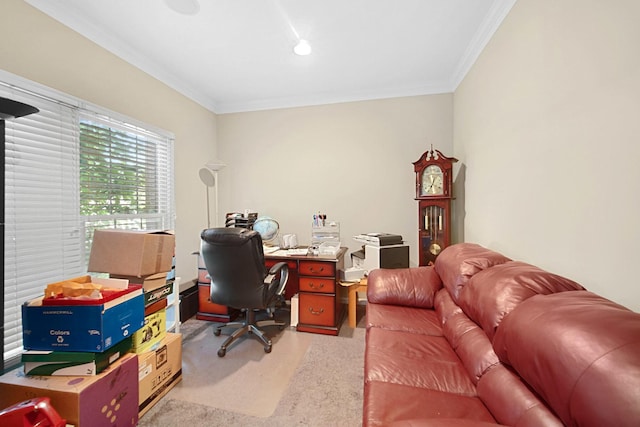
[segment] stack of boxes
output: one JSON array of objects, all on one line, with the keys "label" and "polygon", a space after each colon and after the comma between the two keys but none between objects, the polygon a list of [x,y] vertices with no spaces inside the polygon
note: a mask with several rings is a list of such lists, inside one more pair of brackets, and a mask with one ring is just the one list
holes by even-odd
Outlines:
[{"label": "stack of boxes", "polygon": [[88,271],[103,273],[108,273],[110,278],[125,279],[131,284],[137,284],[142,286],[144,298],[144,326],[133,335],[133,350],[137,353],[145,352],[158,344],[166,335],[166,317],[167,297],[172,293],[174,280],[168,278],[174,256],[175,238],[171,233],[113,230],[95,230],[88,267]]},{"label": "stack of boxes", "polygon": [[126,279],[131,283],[142,285],[144,300],[144,326],[133,335],[132,351],[138,355],[139,369],[139,403],[140,417],[145,413],[177,383],[182,379],[181,335],[176,333],[168,333],[166,327],[168,297],[172,295],[175,282],[175,236],[167,232],[144,232],[113,230],[95,230],[88,270],[109,273],[110,278]]},{"label": "stack of boxes", "polygon": [[181,379],[181,335],[167,332],[166,327],[167,296],[172,293],[174,278],[174,258],[175,236],[169,233],[114,230],[96,230],[92,246],[88,271],[109,274],[109,279],[93,278],[92,282],[102,281],[105,286],[126,286],[121,290],[96,301],[61,301],[53,303],[47,297],[25,303],[22,308],[23,324],[24,366],[0,377],[0,409],[34,397],[49,397],[52,405],[69,424],[80,426],[113,426],[136,425],[139,417],[145,413]]}]

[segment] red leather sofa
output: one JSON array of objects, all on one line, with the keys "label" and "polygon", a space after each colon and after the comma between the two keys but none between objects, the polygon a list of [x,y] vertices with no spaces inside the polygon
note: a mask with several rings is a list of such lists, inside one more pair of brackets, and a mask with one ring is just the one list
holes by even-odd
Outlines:
[{"label": "red leather sofa", "polygon": [[586,290],[579,284],[531,265],[517,261],[475,244],[464,243],[448,247],[438,256],[435,266],[373,271],[368,276],[364,384],[363,426],[422,426],[445,427],[488,426],[640,426],[640,314]]}]

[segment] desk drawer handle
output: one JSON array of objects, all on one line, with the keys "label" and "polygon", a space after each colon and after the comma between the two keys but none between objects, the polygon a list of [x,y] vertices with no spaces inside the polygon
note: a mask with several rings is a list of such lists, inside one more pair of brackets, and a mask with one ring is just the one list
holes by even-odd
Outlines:
[{"label": "desk drawer handle", "polygon": [[309,286],[312,289],[322,289],[324,287],[324,283],[321,282],[319,285],[313,284],[315,283],[311,282],[310,281]]},{"label": "desk drawer handle", "polygon": [[[314,267],[310,267],[309,269],[311,273],[314,273],[315,272]],[[324,271],[324,267],[320,267],[318,271],[319,273]]]},{"label": "desk drawer handle", "polygon": [[313,311],[315,310],[311,307],[309,307],[309,312],[314,315],[320,315],[324,312],[324,308],[321,308],[317,311]]}]

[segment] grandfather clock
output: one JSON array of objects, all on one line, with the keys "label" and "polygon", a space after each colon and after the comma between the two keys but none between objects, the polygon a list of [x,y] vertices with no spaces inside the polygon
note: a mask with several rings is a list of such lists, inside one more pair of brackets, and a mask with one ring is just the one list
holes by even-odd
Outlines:
[{"label": "grandfather clock", "polygon": [[453,197],[452,189],[453,185],[453,163],[457,162],[456,158],[444,156],[439,150],[434,150],[432,145],[429,151],[424,152],[418,161],[413,163],[416,176],[416,197],[419,207],[418,212],[419,234],[418,238],[419,254],[419,266],[433,265],[437,256],[443,249],[451,244],[451,201]]}]

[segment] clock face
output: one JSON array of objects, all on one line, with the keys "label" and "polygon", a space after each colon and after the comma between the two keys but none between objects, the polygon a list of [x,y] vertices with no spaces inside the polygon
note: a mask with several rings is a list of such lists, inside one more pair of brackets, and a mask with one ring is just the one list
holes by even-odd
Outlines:
[{"label": "clock face", "polygon": [[436,165],[430,165],[424,169],[422,176],[421,195],[439,195],[443,194],[443,173],[440,167]]}]

